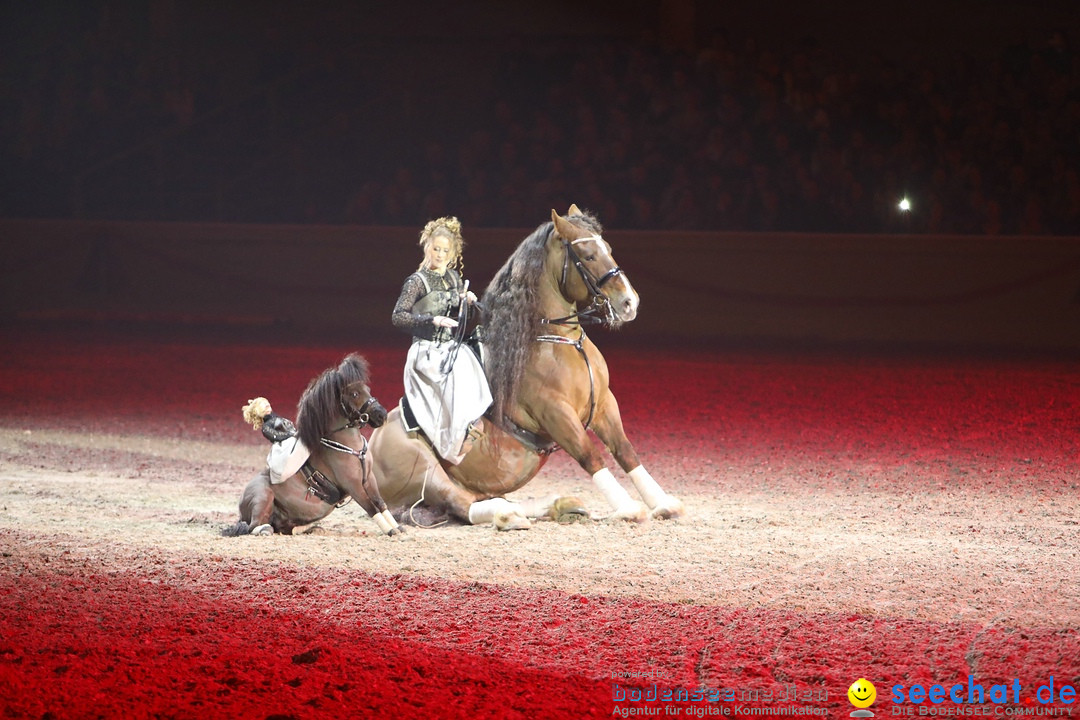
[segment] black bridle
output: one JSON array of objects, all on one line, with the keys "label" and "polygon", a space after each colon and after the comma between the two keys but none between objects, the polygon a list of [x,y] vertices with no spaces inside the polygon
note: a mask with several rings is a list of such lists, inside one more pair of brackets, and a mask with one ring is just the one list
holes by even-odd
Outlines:
[{"label": "black bridle", "polygon": [[379,405],[378,400],[373,396],[369,396],[367,400],[358,408],[350,408],[346,403],[343,396],[340,401],[344,417],[346,418],[347,423],[333,432],[353,427],[362,427],[366,425],[370,422],[370,412],[374,405]]},{"label": "black bridle", "polygon": [[561,318],[540,320],[543,324],[566,325],[573,325],[605,323],[611,324],[616,317],[610,301],[602,290],[603,286],[620,275],[625,274],[618,264],[599,277],[589,269],[573,247],[577,243],[592,240],[603,241],[599,235],[591,235],[573,241],[563,238],[562,242],[565,250],[563,267],[560,282],[560,289],[565,298],[568,294],[566,285],[571,262],[577,270],[590,295],[591,305],[584,310]]},{"label": "black bridle", "polygon": [[[339,400],[347,424],[332,430],[326,434],[333,435],[344,430],[352,428],[362,428],[370,422],[370,412],[374,406],[381,405],[374,396],[370,396],[360,407],[355,409],[348,406],[343,395]],[[320,438],[320,443],[325,447],[331,450],[356,457],[360,464],[362,481],[366,481],[367,475],[367,462],[368,440],[361,434],[362,448],[357,450],[346,444],[324,437]],[[316,493],[316,489],[308,478],[309,492]],[[340,503],[336,500],[330,503],[340,507],[349,501],[348,499]]]},{"label": "black bridle", "polygon": [[583,428],[588,429],[594,417],[596,408],[595,385],[592,367],[583,344],[585,330],[579,326],[588,323],[610,323],[614,321],[615,315],[609,299],[602,291],[604,285],[623,273],[622,269],[617,265],[598,277],[585,264],[574,248],[575,244],[590,240],[603,241],[599,235],[591,235],[573,241],[563,238],[562,242],[565,250],[563,267],[560,282],[560,290],[565,298],[568,294],[566,284],[571,262],[578,271],[590,295],[591,303],[587,309],[561,318],[549,319],[541,319],[541,323],[566,326],[575,325],[579,327],[580,335],[576,340],[559,335],[542,335],[535,338],[539,342],[570,345],[576,348],[584,360],[588,374],[590,394],[589,403],[590,408],[588,417]]}]

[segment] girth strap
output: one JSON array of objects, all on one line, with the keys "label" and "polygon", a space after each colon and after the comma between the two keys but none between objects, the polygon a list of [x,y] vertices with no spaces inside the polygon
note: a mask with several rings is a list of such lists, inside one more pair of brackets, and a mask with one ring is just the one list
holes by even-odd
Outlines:
[{"label": "girth strap", "polygon": [[584,360],[588,372],[590,391],[589,401],[590,405],[589,415],[583,426],[585,430],[588,430],[594,417],[596,407],[595,388],[594,376],[590,361],[584,348],[583,341],[585,338],[585,334],[584,330],[579,328],[581,333],[576,340],[560,335],[542,335],[537,337],[535,341],[555,344],[570,345],[576,348],[579,352]]},{"label": "girth strap", "polygon": [[501,427],[517,439],[524,446],[540,455],[548,455],[560,449],[556,442],[545,440],[537,434],[523,428],[518,425],[508,416],[504,416]]},{"label": "girth strap", "polygon": [[[327,503],[339,507],[347,502],[351,496],[341,490],[321,472],[313,467],[307,462],[301,467],[301,471],[305,478],[310,493]],[[366,477],[367,470],[366,463],[366,455],[368,447],[367,440],[361,435],[360,437],[364,444],[362,450],[358,451],[342,443],[324,438],[320,438],[320,443],[329,449],[354,456],[359,460],[361,467],[361,478]]]},{"label": "girth strap", "polygon": [[306,480],[309,492],[328,504],[337,506],[345,495],[320,471],[316,469],[306,462],[300,469]]}]

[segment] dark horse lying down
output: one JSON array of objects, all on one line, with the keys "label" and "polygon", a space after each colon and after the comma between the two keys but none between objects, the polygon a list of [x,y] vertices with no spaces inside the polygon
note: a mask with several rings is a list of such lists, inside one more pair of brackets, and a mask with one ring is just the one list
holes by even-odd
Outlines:
[{"label": "dark horse lying down", "polygon": [[[301,452],[292,456],[304,461],[277,482],[271,482],[271,469],[268,463],[245,487],[239,504],[240,520],[221,532],[227,536],[276,533],[292,534],[293,528],[319,521],[352,497],[387,535],[401,531],[379,493],[367,452],[367,441],[360,431],[366,424],[376,429],[386,420],[387,411],[369,392],[367,362],[358,354],[350,354],[335,368],[328,369],[309,383],[298,404],[296,427]],[[291,429],[291,424],[284,420],[284,425]]]}]

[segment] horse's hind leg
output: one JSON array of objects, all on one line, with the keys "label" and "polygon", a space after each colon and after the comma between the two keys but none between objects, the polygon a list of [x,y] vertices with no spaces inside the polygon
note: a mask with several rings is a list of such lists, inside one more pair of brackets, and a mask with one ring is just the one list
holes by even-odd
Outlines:
[{"label": "horse's hind leg", "polygon": [[466,490],[452,480],[442,467],[434,458],[430,458],[425,467],[416,467],[417,471],[427,473],[421,480],[421,493],[420,498],[425,504],[443,507],[453,516],[474,525],[490,523],[500,530],[528,529],[532,524],[517,504],[500,497],[477,500],[477,495]]},{"label": "horse's hind leg", "polygon": [[625,433],[616,399],[609,391],[603,399],[593,424],[594,431],[629,477],[649,508],[652,517],[665,519],[677,517],[683,514],[684,506],[680,499],[665,492],[641,463],[636,452]]},{"label": "horse's hind leg", "polygon": [[519,504],[500,497],[472,502],[466,515],[469,522],[474,525],[490,523],[500,530],[514,530],[531,528],[532,524]]},{"label": "horse's hind leg", "polygon": [[574,496],[549,495],[544,497],[536,498],[529,498],[516,501],[520,514],[531,519],[547,518],[561,522],[588,517],[589,513],[582,500]]},{"label": "horse's hind leg", "polygon": [[273,534],[273,529],[270,523],[274,507],[274,495],[270,482],[269,469],[265,468],[254,477],[245,488],[240,501],[240,510],[241,520],[247,522],[253,534]]}]

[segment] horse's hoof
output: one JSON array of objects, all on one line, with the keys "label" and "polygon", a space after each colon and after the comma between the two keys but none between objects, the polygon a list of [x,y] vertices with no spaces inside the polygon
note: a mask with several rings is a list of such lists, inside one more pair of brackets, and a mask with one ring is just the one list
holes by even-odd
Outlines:
[{"label": "horse's hoof", "polygon": [[672,519],[680,517],[684,514],[684,506],[681,500],[671,495],[667,495],[664,500],[652,509],[650,514],[653,519]]},{"label": "horse's hoof", "polygon": [[617,509],[604,519],[615,520],[643,523],[648,517],[648,509],[643,503],[635,501],[634,502],[624,505]]},{"label": "horse's hoof", "polygon": [[401,526],[395,526],[390,529],[386,534],[391,537],[403,535],[405,532],[405,528]]},{"label": "horse's hoof", "polygon": [[548,512],[548,517],[553,520],[560,523],[565,523],[578,522],[589,519],[589,513],[582,500],[573,496],[566,496],[557,498]]},{"label": "horse's hoof", "polygon": [[250,534],[255,535],[272,535],[274,532],[272,526],[269,524],[262,524],[252,529]]},{"label": "horse's hoof", "polygon": [[532,525],[531,521],[527,518],[515,512],[502,512],[496,514],[493,520],[493,523],[497,530],[502,531],[530,529]]}]

